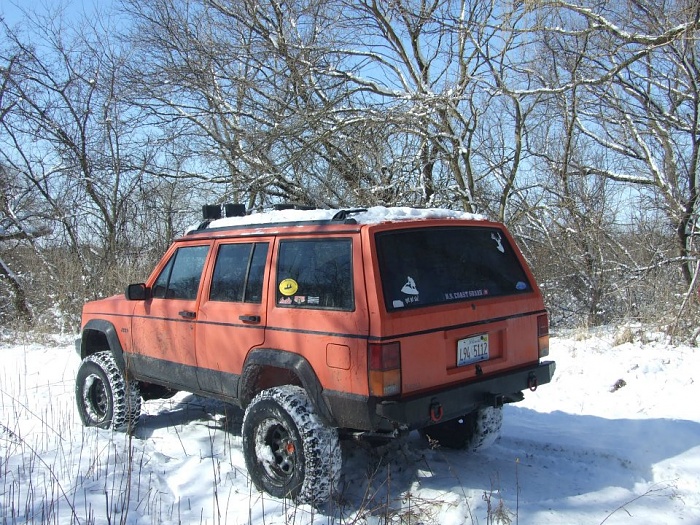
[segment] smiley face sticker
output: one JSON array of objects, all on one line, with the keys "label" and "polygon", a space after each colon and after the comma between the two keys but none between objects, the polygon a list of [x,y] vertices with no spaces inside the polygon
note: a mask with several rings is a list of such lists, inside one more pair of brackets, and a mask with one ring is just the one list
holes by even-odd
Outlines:
[{"label": "smiley face sticker", "polygon": [[294,279],[288,278],[281,281],[279,285],[279,290],[282,295],[287,296],[292,296],[297,292],[298,288],[298,283]]}]

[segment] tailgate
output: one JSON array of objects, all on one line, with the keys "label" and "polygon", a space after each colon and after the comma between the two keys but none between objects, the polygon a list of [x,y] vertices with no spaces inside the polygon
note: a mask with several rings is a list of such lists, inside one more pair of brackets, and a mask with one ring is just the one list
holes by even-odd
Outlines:
[{"label": "tailgate", "polygon": [[402,395],[410,395],[423,391],[459,383],[482,380],[505,371],[539,362],[539,355],[537,321],[539,315],[547,315],[542,311],[530,313],[483,323],[449,326],[436,331],[407,335],[401,338]]},{"label": "tailgate", "polygon": [[485,221],[427,221],[419,225],[374,230],[374,243],[378,264],[374,273],[380,296],[372,326],[373,335],[387,345],[400,345],[401,395],[405,396],[467,382],[484,380],[490,376],[539,363],[539,346],[546,344],[547,316],[541,294],[528,267],[510,235],[502,224]]}]

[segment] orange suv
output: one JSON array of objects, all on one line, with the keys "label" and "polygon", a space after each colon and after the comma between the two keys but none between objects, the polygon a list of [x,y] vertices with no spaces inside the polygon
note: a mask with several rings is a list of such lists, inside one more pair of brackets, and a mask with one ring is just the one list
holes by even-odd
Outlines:
[{"label": "orange suv", "polygon": [[146,282],[127,286],[126,294],[87,303],[83,308],[82,333],[76,347],[82,359],[75,384],[78,409],[84,425],[129,430],[138,422],[142,399],[163,398],[182,390],[234,403],[245,409],[242,431],[243,450],[250,476],[259,489],[300,502],[321,503],[331,495],[341,472],[340,438],[349,435],[391,437],[414,429],[446,447],[476,449],[499,436],[503,404],[523,400],[523,391],[550,382],[555,369],[554,362],[540,360],[548,354],[548,318],[540,291],[512,238],[503,225],[457,211],[383,207],[347,210],[281,210],[247,215],[239,205],[225,205],[226,217],[221,219],[221,206],[204,206],[206,222],[174,242]]}]

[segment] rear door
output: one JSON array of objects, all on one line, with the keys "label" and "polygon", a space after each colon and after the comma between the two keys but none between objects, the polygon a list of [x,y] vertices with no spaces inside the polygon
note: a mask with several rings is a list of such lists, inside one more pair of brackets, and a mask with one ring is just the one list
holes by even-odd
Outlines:
[{"label": "rear door", "polygon": [[203,297],[199,307],[196,335],[197,375],[200,389],[234,398],[237,394],[237,387],[244,360],[249,350],[264,343],[267,317],[265,307],[269,262],[271,255],[272,238],[249,238],[242,240],[225,240],[216,243],[213,269],[204,284]]},{"label": "rear door", "polygon": [[537,318],[545,313],[542,298],[528,269],[509,235],[496,223],[478,222],[468,226],[447,225],[443,220],[440,225],[378,232],[375,239],[385,314],[381,324],[381,339],[385,341],[398,340],[401,346],[402,391],[404,395],[471,380],[478,380],[506,370],[538,361]]}]

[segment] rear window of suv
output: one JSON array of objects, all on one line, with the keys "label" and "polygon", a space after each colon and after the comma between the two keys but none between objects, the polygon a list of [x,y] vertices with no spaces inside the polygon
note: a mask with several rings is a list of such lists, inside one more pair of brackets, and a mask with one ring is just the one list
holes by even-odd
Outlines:
[{"label": "rear window of suv", "polygon": [[514,251],[501,231],[496,228],[462,227],[426,228],[378,233],[376,237],[377,252],[385,302],[388,310],[392,310],[435,305],[453,302],[519,294],[531,292],[532,288]]}]

